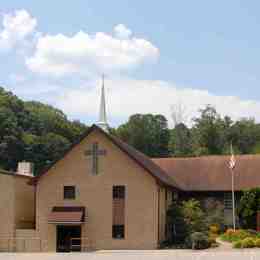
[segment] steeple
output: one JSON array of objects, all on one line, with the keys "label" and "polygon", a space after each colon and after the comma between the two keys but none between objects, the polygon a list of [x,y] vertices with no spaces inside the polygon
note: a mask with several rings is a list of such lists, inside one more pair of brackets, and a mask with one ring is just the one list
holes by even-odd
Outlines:
[{"label": "steeple", "polygon": [[97,124],[97,125],[105,131],[108,132],[108,126],[106,112],[106,108],[105,95],[104,78],[104,74],[102,75],[102,79],[101,96],[100,106],[99,115],[99,120]]}]

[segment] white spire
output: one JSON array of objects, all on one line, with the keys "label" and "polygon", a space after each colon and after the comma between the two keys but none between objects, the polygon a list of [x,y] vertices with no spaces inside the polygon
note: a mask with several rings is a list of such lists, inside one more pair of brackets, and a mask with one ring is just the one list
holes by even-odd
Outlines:
[{"label": "white spire", "polygon": [[100,107],[99,116],[99,120],[97,124],[97,125],[105,131],[108,132],[108,126],[106,113],[106,109],[105,94],[104,79],[104,75],[102,75],[102,79],[101,96]]}]

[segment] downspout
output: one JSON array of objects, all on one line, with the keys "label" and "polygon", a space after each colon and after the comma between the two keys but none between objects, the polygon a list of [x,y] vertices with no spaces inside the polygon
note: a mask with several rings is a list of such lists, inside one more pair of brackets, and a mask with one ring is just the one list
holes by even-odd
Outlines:
[{"label": "downspout", "polygon": [[34,184],[34,228],[36,231],[36,196],[37,188],[37,184]]},{"label": "downspout", "polygon": [[158,187],[158,247],[160,243],[160,187]]}]

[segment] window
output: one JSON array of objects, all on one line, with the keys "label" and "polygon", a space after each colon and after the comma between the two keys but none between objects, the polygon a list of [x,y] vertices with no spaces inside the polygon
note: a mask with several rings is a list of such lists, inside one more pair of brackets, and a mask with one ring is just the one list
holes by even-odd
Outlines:
[{"label": "window", "polygon": [[112,237],[115,239],[124,239],[125,233],[125,186],[121,185],[122,186],[113,186],[113,203],[112,208],[113,206],[112,215]]},{"label": "window", "polygon": [[75,199],[76,195],[75,188],[75,186],[64,186],[64,199]]},{"label": "window", "polygon": [[178,197],[178,193],[175,191],[173,191],[172,194],[172,202],[177,201]]},{"label": "window", "polygon": [[124,233],[124,225],[113,225],[112,232],[113,238],[116,239],[124,239],[125,234]]},{"label": "window", "polygon": [[230,192],[225,192],[224,195],[224,208],[227,209],[232,209],[232,193]]},{"label": "window", "polygon": [[125,186],[113,186],[113,199],[120,198],[120,199],[124,199],[125,197]]}]

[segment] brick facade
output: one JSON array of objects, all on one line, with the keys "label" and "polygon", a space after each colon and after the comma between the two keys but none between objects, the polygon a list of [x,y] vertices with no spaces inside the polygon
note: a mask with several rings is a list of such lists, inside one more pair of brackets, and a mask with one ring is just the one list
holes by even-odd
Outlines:
[{"label": "brick facade", "polygon": [[[159,242],[164,239],[164,231],[166,214],[165,193],[164,188],[160,188],[155,178],[152,176],[132,159],[115,145],[104,135],[98,131],[94,131],[77,145],[62,159],[55,164],[39,181],[37,185],[36,212],[36,226],[42,240],[48,241],[46,251],[56,251],[56,225],[48,223],[48,217],[52,208],[56,206],[82,206],[86,207],[87,216],[85,222],[82,226],[82,238],[89,240],[93,249],[153,249],[157,248]],[[112,190],[114,185],[124,185],[126,188],[126,194],[124,207],[125,211],[116,221],[122,222],[124,217],[125,229],[125,239],[112,239],[113,209],[113,201]],[[106,155],[99,158],[99,171],[97,175],[92,175],[92,163],[91,156],[85,156],[85,150],[91,149],[92,143],[98,143],[100,148],[107,150]],[[63,195],[63,185],[75,186],[77,191],[77,195],[75,200],[64,200]],[[160,203],[158,201],[159,195],[158,190],[160,190]],[[160,210],[158,215],[158,207],[160,205]]]}]

